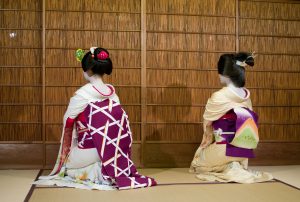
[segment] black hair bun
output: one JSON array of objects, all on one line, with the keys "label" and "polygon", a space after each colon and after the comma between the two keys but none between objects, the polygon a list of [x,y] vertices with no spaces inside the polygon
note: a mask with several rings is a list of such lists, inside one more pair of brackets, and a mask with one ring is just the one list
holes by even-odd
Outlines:
[{"label": "black hair bun", "polygon": [[252,54],[244,52],[240,52],[236,54],[235,53],[234,59],[241,62],[245,62],[246,64],[250,66],[254,66],[254,58]]},{"label": "black hair bun", "polygon": [[244,87],[245,83],[245,68],[247,65],[252,66],[254,66],[254,58],[252,54],[244,52],[238,52],[240,53],[232,54],[222,54],[218,62],[218,73],[225,76],[229,77],[234,84],[238,87]]},{"label": "black hair bun", "polygon": [[96,48],[93,55],[90,51],[86,53],[82,60],[82,67],[84,72],[85,72],[90,69],[91,69],[94,74],[103,75],[105,74],[110,75],[112,72],[113,67],[111,59],[109,57],[109,53],[106,49],[102,48]]}]

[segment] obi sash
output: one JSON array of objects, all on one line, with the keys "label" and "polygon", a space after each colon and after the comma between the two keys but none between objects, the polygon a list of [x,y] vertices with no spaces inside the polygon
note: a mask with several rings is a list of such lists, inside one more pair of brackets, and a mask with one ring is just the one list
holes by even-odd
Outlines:
[{"label": "obi sash", "polygon": [[234,137],[230,144],[237,147],[248,149],[254,149],[257,147],[259,140],[258,129],[257,124],[254,119],[252,115],[249,111],[244,108],[234,108],[234,111],[237,116],[236,125],[236,132]]},{"label": "obi sash", "polygon": [[130,128],[127,114],[123,109],[120,104],[108,98],[102,101],[90,103],[84,111],[89,131],[102,163],[102,174],[104,179],[113,182],[120,189],[127,189],[152,186],[156,185],[156,181],[149,177],[141,175],[137,172],[136,168],[131,158],[132,134]]},{"label": "obi sash", "polygon": [[236,147],[246,149],[254,149],[257,147],[259,140],[257,122],[256,123],[257,117],[257,115],[253,112],[251,110],[251,113],[248,109],[237,107],[239,108],[234,108],[233,111],[236,116],[235,125],[235,130],[233,131],[223,131],[220,127],[216,130],[214,130],[215,141],[220,144],[221,143],[227,143]]}]

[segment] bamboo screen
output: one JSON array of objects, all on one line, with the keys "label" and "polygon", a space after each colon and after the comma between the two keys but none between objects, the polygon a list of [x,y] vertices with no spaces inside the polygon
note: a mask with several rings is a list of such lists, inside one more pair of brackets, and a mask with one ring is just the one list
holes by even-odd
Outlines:
[{"label": "bamboo screen", "polygon": [[[85,83],[80,65],[74,58],[74,52],[78,47],[87,50],[92,46],[102,46],[109,50],[114,66],[113,75],[105,77],[105,81],[114,85],[122,103],[129,116],[134,139],[133,152],[134,161],[140,166],[155,167],[188,166],[202,137],[202,116],[207,99],[215,91],[220,88],[216,67],[216,63],[221,53],[241,51],[254,51],[258,54],[254,68],[247,71],[247,86],[250,90],[254,107],[260,117],[260,133],[261,143],[257,153],[258,157],[253,164],[266,164],[273,162],[278,164],[299,163],[300,159],[294,156],[300,149],[300,108],[299,104],[300,92],[300,4],[293,1],[181,0],[103,0],[99,1],[81,0],[1,0],[0,5],[0,33],[1,37],[0,80],[1,95],[0,100],[0,129],[1,167],[52,167],[57,153],[62,127],[62,119],[70,98],[76,90]],[[273,148],[279,148],[275,154],[278,160],[272,162]],[[291,155],[286,159],[288,151]]]}]

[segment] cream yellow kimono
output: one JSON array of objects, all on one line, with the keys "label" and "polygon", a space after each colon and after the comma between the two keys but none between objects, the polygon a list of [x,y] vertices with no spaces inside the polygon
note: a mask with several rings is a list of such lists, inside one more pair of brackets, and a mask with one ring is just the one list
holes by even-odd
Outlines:
[{"label": "cream yellow kimono", "polygon": [[225,154],[226,148],[226,144],[216,144],[214,140],[212,122],[219,119],[231,109],[239,107],[243,107],[252,110],[252,105],[250,97],[250,92],[246,89],[247,93],[247,97],[241,97],[228,87],[225,87],[214,93],[208,100],[203,117],[204,118],[203,125],[203,131],[204,129],[203,138],[201,144],[197,150],[191,163],[190,170],[191,173],[198,173],[197,178],[207,181],[212,181],[231,182],[231,181],[243,183],[249,183],[267,181],[273,178],[271,174],[267,173],[257,172],[247,170],[248,164],[248,159],[244,158],[227,156]]}]

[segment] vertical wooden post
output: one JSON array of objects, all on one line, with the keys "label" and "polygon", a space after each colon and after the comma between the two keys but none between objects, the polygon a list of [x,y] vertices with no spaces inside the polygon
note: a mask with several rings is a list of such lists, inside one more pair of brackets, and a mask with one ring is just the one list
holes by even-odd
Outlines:
[{"label": "vertical wooden post", "polygon": [[235,48],[236,52],[239,52],[239,0],[236,0],[235,6],[236,12],[235,24],[236,34],[235,32],[236,36],[236,46]]},{"label": "vertical wooden post", "polygon": [[144,157],[146,142],[146,135],[147,109],[147,105],[146,107],[147,101],[147,88],[146,65],[146,14],[146,0],[141,0],[141,167],[144,167]]},{"label": "vertical wooden post", "polygon": [[43,0],[42,7],[42,131],[43,149],[43,167],[47,166],[46,165],[46,131],[45,129],[46,125],[45,124],[46,122],[45,117],[46,119],[45,112],[45,93],[46,95],[45,88],[45,78],[46,74],[45,59],[45,30],[45,23],[46,11],[45,7],[46,0]]}]

